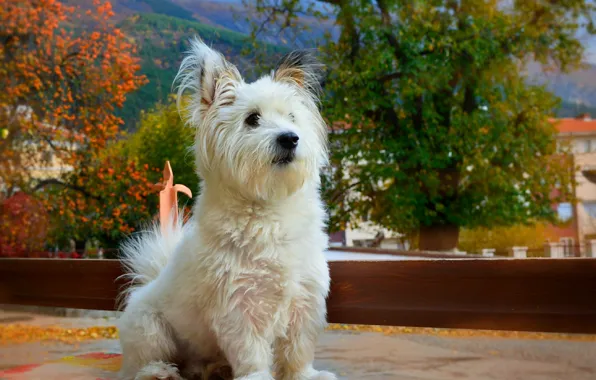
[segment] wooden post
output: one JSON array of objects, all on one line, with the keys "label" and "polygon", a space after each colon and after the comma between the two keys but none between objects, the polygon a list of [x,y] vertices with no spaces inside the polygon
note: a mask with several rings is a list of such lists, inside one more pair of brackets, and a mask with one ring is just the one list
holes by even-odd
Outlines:
[{"label": "wooden post", "polygon": [[178,212],[177,193],[181,192],[192,198],[192,191],[185,186],[178,184],[174,185],[173,174],[169,161],[166,161],[163,173],[163,181],[154,185],[154,189],[159,190],[160,194],[159,215],[160,213],[160,226],[163,235],[168,231],[167,224],[172,222],[172,227],[176,225],[178,217]]}]

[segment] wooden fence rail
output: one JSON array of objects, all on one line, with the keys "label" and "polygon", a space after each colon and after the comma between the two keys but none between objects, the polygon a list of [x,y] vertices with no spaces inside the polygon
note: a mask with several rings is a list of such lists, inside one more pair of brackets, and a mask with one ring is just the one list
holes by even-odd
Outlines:
[{"label": "wooden fence rail", "polygon": [[[479,329],[507,330],[596,334],[596,259],[494,259],[422,260],[382,262],[330,262],[332,285],[328,306],[329,321],[336,323]],[[113,310],[121,283],[115,280],[122,273],[120,263],[114,260],[20,259],[0,259],[0,304],[16,304],[91,309]]]}]

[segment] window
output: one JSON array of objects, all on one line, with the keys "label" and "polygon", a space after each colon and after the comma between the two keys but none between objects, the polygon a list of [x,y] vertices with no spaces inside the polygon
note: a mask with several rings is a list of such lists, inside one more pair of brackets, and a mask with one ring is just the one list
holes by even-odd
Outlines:
[{"label": "window", "polygon": [[596,201],[591,201],[589,202],[583,202],[582,204],[587,214],[592,218],[596,218]]},{"label": "window", "polygon": [[583,140],[581,140],[581,144],[580,153],[589,153],[591,150],[591,140],[587,139]]},{"label": "window", "polygon": [[592,147],[591,140],[587,139],[579,139],[575,141],[574,146],[574,152],[578,154],[588,153],[590,152]]},{"label": "window", "polygon": [[572,211],[572,207],[570,203],[559,203],[557,207],[557,213],[560,220],[564,222],[571,220],[573,214]]}]

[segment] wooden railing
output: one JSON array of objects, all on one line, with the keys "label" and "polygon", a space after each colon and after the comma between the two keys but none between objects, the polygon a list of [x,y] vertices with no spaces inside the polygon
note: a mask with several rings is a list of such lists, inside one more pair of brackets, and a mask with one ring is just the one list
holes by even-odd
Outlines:
[{"label": "wooden railing", "polygon": [[[399,256],[416,256],[423,260],[358,262],[354,261],[330,262],[332,284],[328,305],[328,320],[336,323],[477,329],[508,330],[596,334],[596,259],[567,258],[563,259],[493,259],[460,255],[399,252]],[[45,259],[0,259],[0,304],[33,305],[72,308],[113,310],[116,306],[116,297],[126,284],[117,279],[123,272],[118,260]],[[172,169],[166,161],[163,181],[155,186],[160,192],[160,213],[162,226],[167,219],[167,211],[177,204],[176,192],[189,190],[174,183]],[[372,253],[388,253],[375,249],[360,249]]]},{"label": "wooden railing", "polygon": [[[332,285],[328,305],[328,320],[335,323],[530,331],[596,334],[596,259],[567,258],[563,259],[436,259],[397,261],[356,262],[352,261],[330,262]],[[116,260],[24,259],[0,259],[0,304],[12,304],[111,310],[115,308],[115,300],[124,283],[116,280],[122,272],[120,262]]]}]

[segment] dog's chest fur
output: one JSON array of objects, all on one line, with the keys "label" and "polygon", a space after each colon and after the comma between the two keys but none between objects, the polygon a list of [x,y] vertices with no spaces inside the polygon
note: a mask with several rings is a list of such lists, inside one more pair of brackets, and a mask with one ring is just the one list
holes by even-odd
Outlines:
[{"label": "dog's chest fur", "polygon": [[316,202],[306,205],[300,203],[309,201],[303,198],[298,198],[293,202],[286,202],[274,208],[248,204],[238,208],[215,210],[208,220],[218,222],[198,227],[202,230],[201,235],[215,251],[225,252],[226,257],[219,257],[214,265],[226,268],[224,277],[229,276],[230,289],[234,289],[232,299],[237,296],[240,302],[254,299],[258,304],[245,306],[253,308],[262,307],[269,314],[288,310],[290,300],[299,295],[304,285],[312,280],[311,266],[325,248],[326,239],[321,230],[321,222],[318,210],[313,210],[313,206],[317,206]]},{"label": "dog's chest fur", "polygon": [[211,200],[207,206],[201,199],[196,210],[198,234],[193,234],[196,240],[187,242],[182,250],[188,252],[180,263],[178,276],[183,275],[197,279],[196,288],[192,293],[185,296],[195,297],[197,309],[210,315],[204,315],[206,324],[215,324],[231,312],[238,312],[249,317],[255,328],[271,338],[284,335],[288,325],[295,319],[301,308],[306,308],[313,297],[318,298],[325,297],[329,284],[327,268],[323,254],[328,239],[322,230],[324,213],[317,195],[304,194],[288,202],[270,207],[248,204],[243,205]]}]

